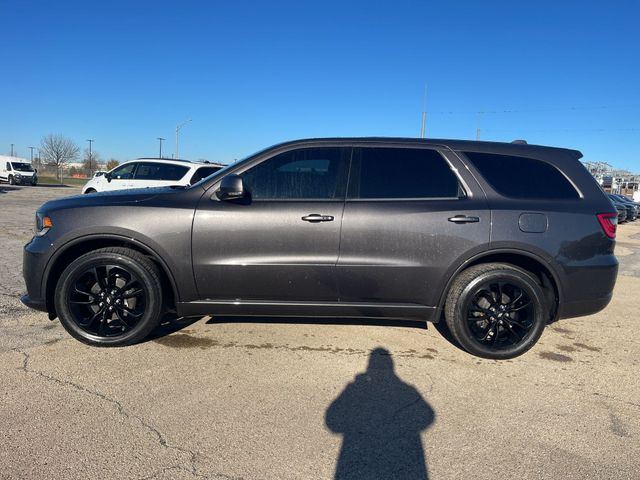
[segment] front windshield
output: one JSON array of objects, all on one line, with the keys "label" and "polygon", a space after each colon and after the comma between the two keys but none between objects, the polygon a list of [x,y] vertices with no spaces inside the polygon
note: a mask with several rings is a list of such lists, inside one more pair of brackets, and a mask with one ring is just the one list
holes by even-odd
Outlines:
[{"label": "front windshield", "polygon": [[11,162],[11,164],[13,168],[13,170],[17,171],[28,172],[32,172],[34,171],[31,165],[27,163],[19,162]]}]

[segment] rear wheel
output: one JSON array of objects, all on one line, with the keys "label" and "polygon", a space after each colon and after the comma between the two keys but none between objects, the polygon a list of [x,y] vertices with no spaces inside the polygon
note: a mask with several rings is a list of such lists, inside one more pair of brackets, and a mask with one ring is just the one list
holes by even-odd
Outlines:
[{"label": "rear wheel", "polygon": [[84,193],[86,194],[95,193],[96,193],[96,190],[92,188],[87,189]]},{"label": "rear wheel", "polygon": [[158,269],[153,262],[136,251],[118,247],[109,247],[90,252],[80,257],[69,265],[61,275],[55,292],[55,307],[62,324],[67,331],[77,339],[85,343],[98,346],[122,346],[136,343],[144,339],[157,325],[163,312],[162,292]]},{"label": "rear wheel", "polygon": [[544,329],[548,315],[544,292],[534,276],[524,270],[510,265],[493,263],[474,266],[462,272],[454,282],[448,294],[445,309],[445,319],[451,333],[464,349],[477,356],[494,359],[507,359],[521,355],[531,348],[539,339]]}]

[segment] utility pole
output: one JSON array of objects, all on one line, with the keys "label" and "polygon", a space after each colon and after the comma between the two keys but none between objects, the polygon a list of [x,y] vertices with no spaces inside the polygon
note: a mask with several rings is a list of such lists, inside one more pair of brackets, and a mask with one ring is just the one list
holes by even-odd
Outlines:
[{"label": "utility pole", "polygon": [[31,149],[30,150],[30,159],[32,165],[33,163],[33,152],[35,148],[36,147],[31,146],[27,148]]},{"label": "utility pole", "polygon": [[162,158],[162,143],[165,139],[166,138],[158,137],[157,138],[159,141],[159,158]]},{"label": "utility pole", "polygon": [[478,112],[478,120],[476,132],[476,141],[479,141],[480,139],[480,134],[481,130],[480,128],[481,124],[482,116],[484,112],[483,111],[479,111],[481,112]]},{"label": "utility pole", "polygon": [[421,129],[420,138],[425,138],[426,115],[426,105],[427,89],[427,85],[425,84],[424,94],[423,101],[423,105],[422,118]]},{"label": "utility pole", "polygon": [[96,140],[92,139],[87,139],[87,142],[89,142],[89,175],[90,177],[93,173],[92,158],[92,143]]},{"label": "utility pole", "polygon": [[14,154],[14,145],[13,143],[9,144],[11,145],[11,151],[10,156],[12,156],[13,158]]},{"label": "utility pole", "polygon": [[175,147],[176,149],[175,154],[175,159],[179,159],[179,133],[180,129],[193,120],[189,119],[184,122],[183,123],[176,126],[176,138]]}]

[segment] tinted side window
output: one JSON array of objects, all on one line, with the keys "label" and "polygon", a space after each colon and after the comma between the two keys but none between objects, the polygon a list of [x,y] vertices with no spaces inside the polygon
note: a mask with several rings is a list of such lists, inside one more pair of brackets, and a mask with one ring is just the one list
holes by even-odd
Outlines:
[{"label": "tinted side window", "polygon": [[155,180],[176,181],[181,179],[187,172],[190,168],[180,165],[176,165],[172,164],[144,162],[139,164],[134,177],[137,180]]},{"label": "tinted side window", "polygon": [[360,148],[356,152],[349,197],[365,199],[370,198],[382,199],[425,198],[456,198],[462,196],[462,191],[455,175],[444,158],[436,150],[403,148]]},{"label": "tinted side window", "polygon": [[136,166],[136,163],[130,163],[118,167],[114,170],[111,173],[112,178],[117,179],[128,179],[132,178],[134,170]]},{"label": "tinted side window", "polygon": [[465,154],[482,175],[495,190],[502,195],[514,198],[545,199],[572,199],[579,198],[577,191],[560,171],[546,162],[526,157],[470,152],[465,152]]},{"label": "tinted side window", "polygon": [[221,167],[202,167],[198,169],[193,175],[190,181],[192,185],[196,183],[202,179],[212,174],[221,169]]},{"label": "tinted side window", "polygon": [[286,152],[275,156],[251,168],[242,174],[244,187],[251,195],[252,199],[261,200],[318,199],[337,199],[344,198],[346,176],[351,148],[327,147],[325,148],[307,148]]}]

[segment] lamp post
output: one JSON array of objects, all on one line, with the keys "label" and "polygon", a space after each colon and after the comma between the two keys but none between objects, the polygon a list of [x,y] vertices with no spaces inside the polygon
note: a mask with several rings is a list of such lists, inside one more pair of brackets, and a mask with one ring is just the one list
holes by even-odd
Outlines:
[{"label": "lamp post", "polygon": [[180,129],[193,120],[189,119],[184,122],[183,123],[176,126],[176,140],[175,147],[176,145],[175,159],[179,159],[179,133]]},{"label": "lamp post", "polygon": [[158,137],[157,138],[159,141],[159,158],[162,158],[162,143],[165,139],[166,138]]},{"label": "lamp post", "polygon": [[92,143],[96,140],[92,139],[87,139],[87,142],[89,142],[89,175],[90,177],[93,173],[92,162]]},{"label": "lamp post", "polygon": [[9,144],[11,145],[11,151],[10,156],[12,156],[13,158],[14,154],[14,145],[13,143]]},{"label": "lamp post", "polygon": [[31,146],[27,148],[31,149],[30,150],[30,159],[32,165],[33,163],[33,152],[36,147]]}]

